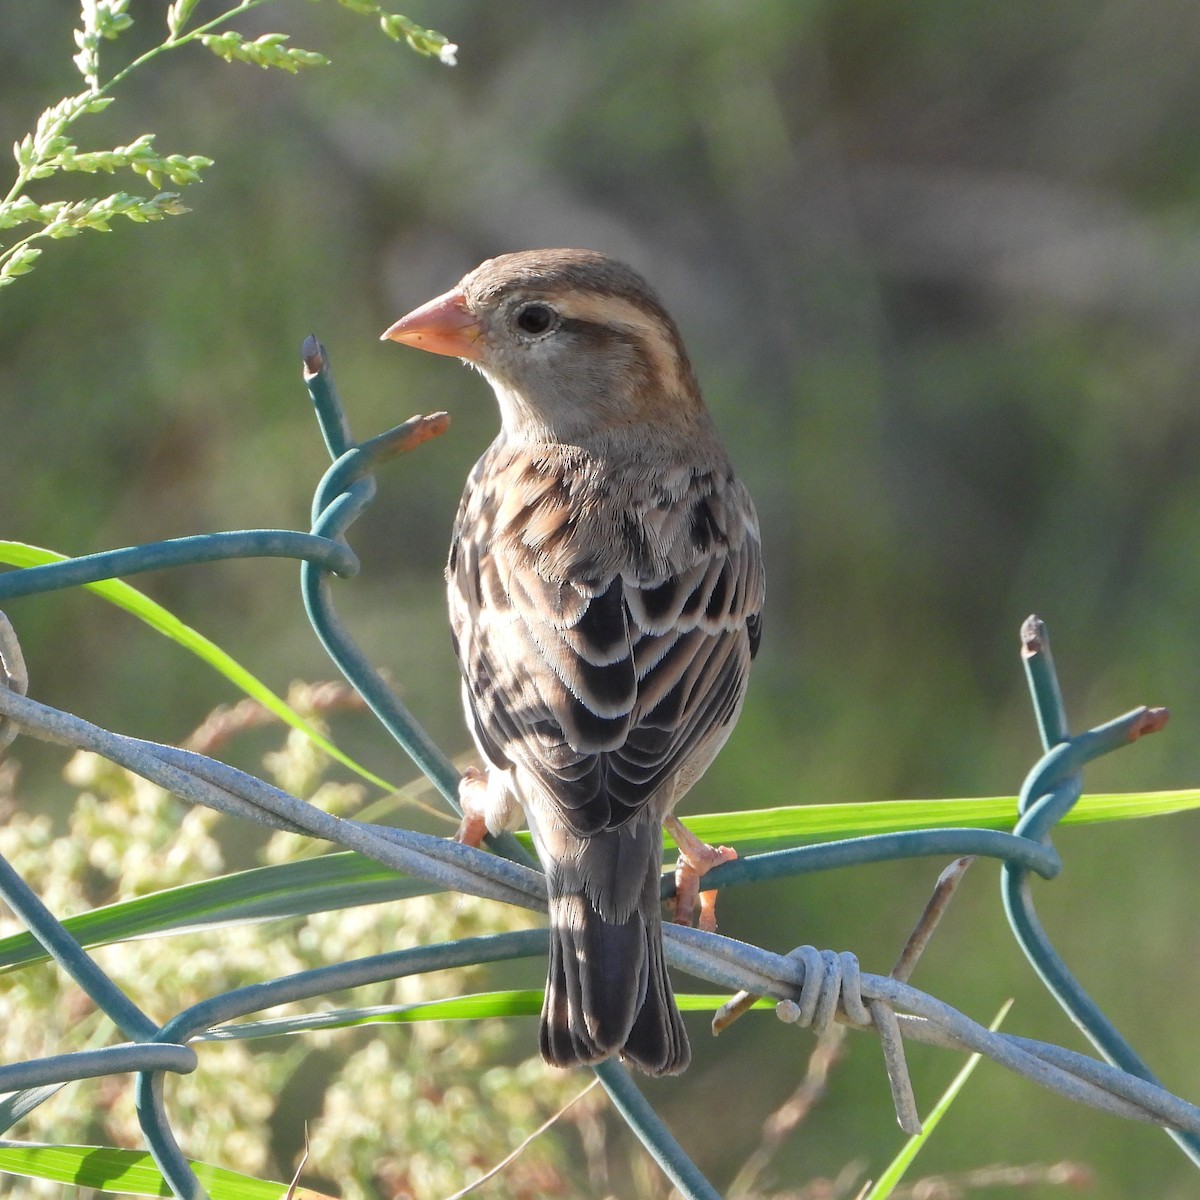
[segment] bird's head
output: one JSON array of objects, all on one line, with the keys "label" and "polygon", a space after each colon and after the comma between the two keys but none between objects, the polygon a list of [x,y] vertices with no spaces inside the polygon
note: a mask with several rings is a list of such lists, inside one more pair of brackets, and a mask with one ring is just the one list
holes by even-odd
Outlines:
[{"label": "bird's head", "polygon": [[391,326],[382,337],[436,353],[458,357],[479,369],[492,385],[500,405],[504,430],[509,436],[568,442],[665,426],[684,432],[708,423],[694,375],[673,321],[646,282],[629,267],[595,251],[561,249],[519,252],[490,259],[465,276],[456,287],[414,310]]}]

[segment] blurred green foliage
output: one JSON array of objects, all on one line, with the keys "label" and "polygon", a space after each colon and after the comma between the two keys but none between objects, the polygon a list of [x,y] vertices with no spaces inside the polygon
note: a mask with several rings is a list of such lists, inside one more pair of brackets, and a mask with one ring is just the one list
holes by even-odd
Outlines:
[{"label": "blurred green foliage", "polygon": [[[655,283],[682,328],[711,406],[761,510],[770,581],[765,643],[739,731],[687,805],[694,811],[810,801],[1014,792],[1038,748],[1017,658],[1017,626],[1030,610],[1047,619],[1076,728],[1145,702],[1173,709],[1169,730],[1097,765],[1088,777],[1096,791],[1194,785],[1200,760],[1200,558],[1193,549],[1200,505],[1200,312],[1199,9],[1185,2],[880,4],[859,0],[613,0],[603,5],[451,0],[407,8],[461,45],[454,71],[405,55],[331,5],[290,5],[246,18],[249,38],[281,28],[334,63],[295,79],[183,52],[127,81],[123,103],[90,118],[94,148],[130,144],[143,132],[216,161],[186,193],[191,216],[58,245],[0,298],[0,531],[72,554],[222,527],[303,526],[324,457],[299,381],[298,344],[311,331],[327,344],[359,437],[422,411],[448,408],[455,427],[381,477],[380,500],[354,531],[365,572],[337,594],[355,632],[448,751],[467,748],[443,613],[441,566],[460,483],[497,425],[485,384],[451,364],[376,343],[384,326],[491,254],[538,245],[588,245],[627,258]],[[1176,1091],[1200,1096],[1191,999],[1200,992],[1194,917],[1200,820],[1063,831],[1064,876],[1036,889],[1047,926],[1096,998]],[[37,698],[137,735],[176,740],[228,693],[223,684],[123,615],[82,594],[12,602]],[[1093,1164],[1100,1199],[1195,1194],[1195,1173],[1161,1133],[1075,1110],[984,1063],[925,1153],[928,1170],[1069,1157]],[[728,893],[722,928],[781,950],[800,942],[856,949],[868,969],[887,969],[936,872],[916,862]],[[803,1066],[807,1034],[748,1020],[697,1055],[689,1076],[648,1089],[716,1183],[729,1179]],[[303,618],[292,567],[271,561],[192,568],[143,580],[149,592],[276,686],[329,672]],[[1009,1030],[1079,1045],[1011,943],[999,909],[994,865],[977,865],[915,981],[980,1019],[1015,995]],[[780,1153],[781,1181],[836,1174],[852,1157],[882,1165],[900,1142],[875,1050],[858,1038],[826,1102]],[[15,0],[0,9],[0,146],[24,135],[43,108],[79,85],[70,61],[73,7]],[[363,721],[338,735],[383,776],[404,777],[405,764]],[[918,1096],[931,1100],[959,1066],[942,1053],[913,1051]],[[61,756],[22,746],[27,777],[52,807]],[[125,52],[137,55],[162,36],[135,4]],[[713,1123],[704,1101],[737,1094]]]}]

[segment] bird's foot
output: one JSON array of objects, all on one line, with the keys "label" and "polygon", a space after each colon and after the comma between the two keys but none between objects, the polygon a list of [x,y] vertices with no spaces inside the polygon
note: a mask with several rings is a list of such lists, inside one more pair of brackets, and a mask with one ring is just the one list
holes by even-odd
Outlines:
[{"label": "bird's foot", "polygon": [[695,925],[708,932],[715,932],[717,927],[715,912],[717,890],[700,891],[700,880],[714,867],[737,858],[736,850],[727,846],[713,847],[691,834],[677,817],[666,818],[665,825],[678,845],[679,857],[676,868],[676,894],[673,920],[676,924]]},{"label": "bird's foot", "polygon": [[487,819],[488,805],[488,778],[486,770],[470,765],[463,771],[458,790],[462,818],[453,840],[457,842],[478,848],[488,833]]}]

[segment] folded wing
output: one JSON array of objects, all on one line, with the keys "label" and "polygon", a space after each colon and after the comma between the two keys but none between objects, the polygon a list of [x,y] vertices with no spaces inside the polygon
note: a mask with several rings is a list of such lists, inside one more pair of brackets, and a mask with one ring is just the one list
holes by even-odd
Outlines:
[{"label": "folded wing", "polygon": [[463,666],[464,690],[477,741],[492,763],[503,770],[515,765],[536,779],[573,831],[583,837],[627,823],[679,772],[685,791],[720,748],[740,708],[751,659],[757,649],[764,587],[757,522],[748,495],[728,470],[693,470],[657,481],[636,520],[618,488],[599,490],[553,463],[542,468],[526,470],[504,496],[488,495],[469,485],[457,523],[448,572],[454,646]]}]

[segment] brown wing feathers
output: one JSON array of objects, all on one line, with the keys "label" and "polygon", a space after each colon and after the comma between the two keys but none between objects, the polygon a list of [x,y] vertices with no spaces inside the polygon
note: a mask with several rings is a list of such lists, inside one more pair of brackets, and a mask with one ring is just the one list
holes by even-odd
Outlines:
[{"label": "brown wing feathers", "polygon": [[[634,529],[622,527],[617,557],[646,569],[670,541],[679,568],[674,574],[602,571],[607,564],[575,563],[571,578],[552,577],[558,541],[567,536],[581,505],[602,505],[604,496],[589,495],[585,481],[559,473],[554,483],[527,469],[517,487],[501,498],[468,492],[457,525],[471,528],[474,547],[463,555],[457,536],[450,563],[456,648],[466,664],[474,719],[485,748],[496,747],[499,767],[516,760],[544,782],[565,819],[580,835],[618,827],[631,818],[713,730],[733,718],[744,687],[752,650],[745,626],[761,604],[761,578],[754,530],[726,526],[731,508],[709,474],[693,478],[690,503],[672,503],[670,528],[661,503]],[[535,660],[551,668],[532,678],[526,666]],[[466,620],[469,611],[487,618]]]}]

